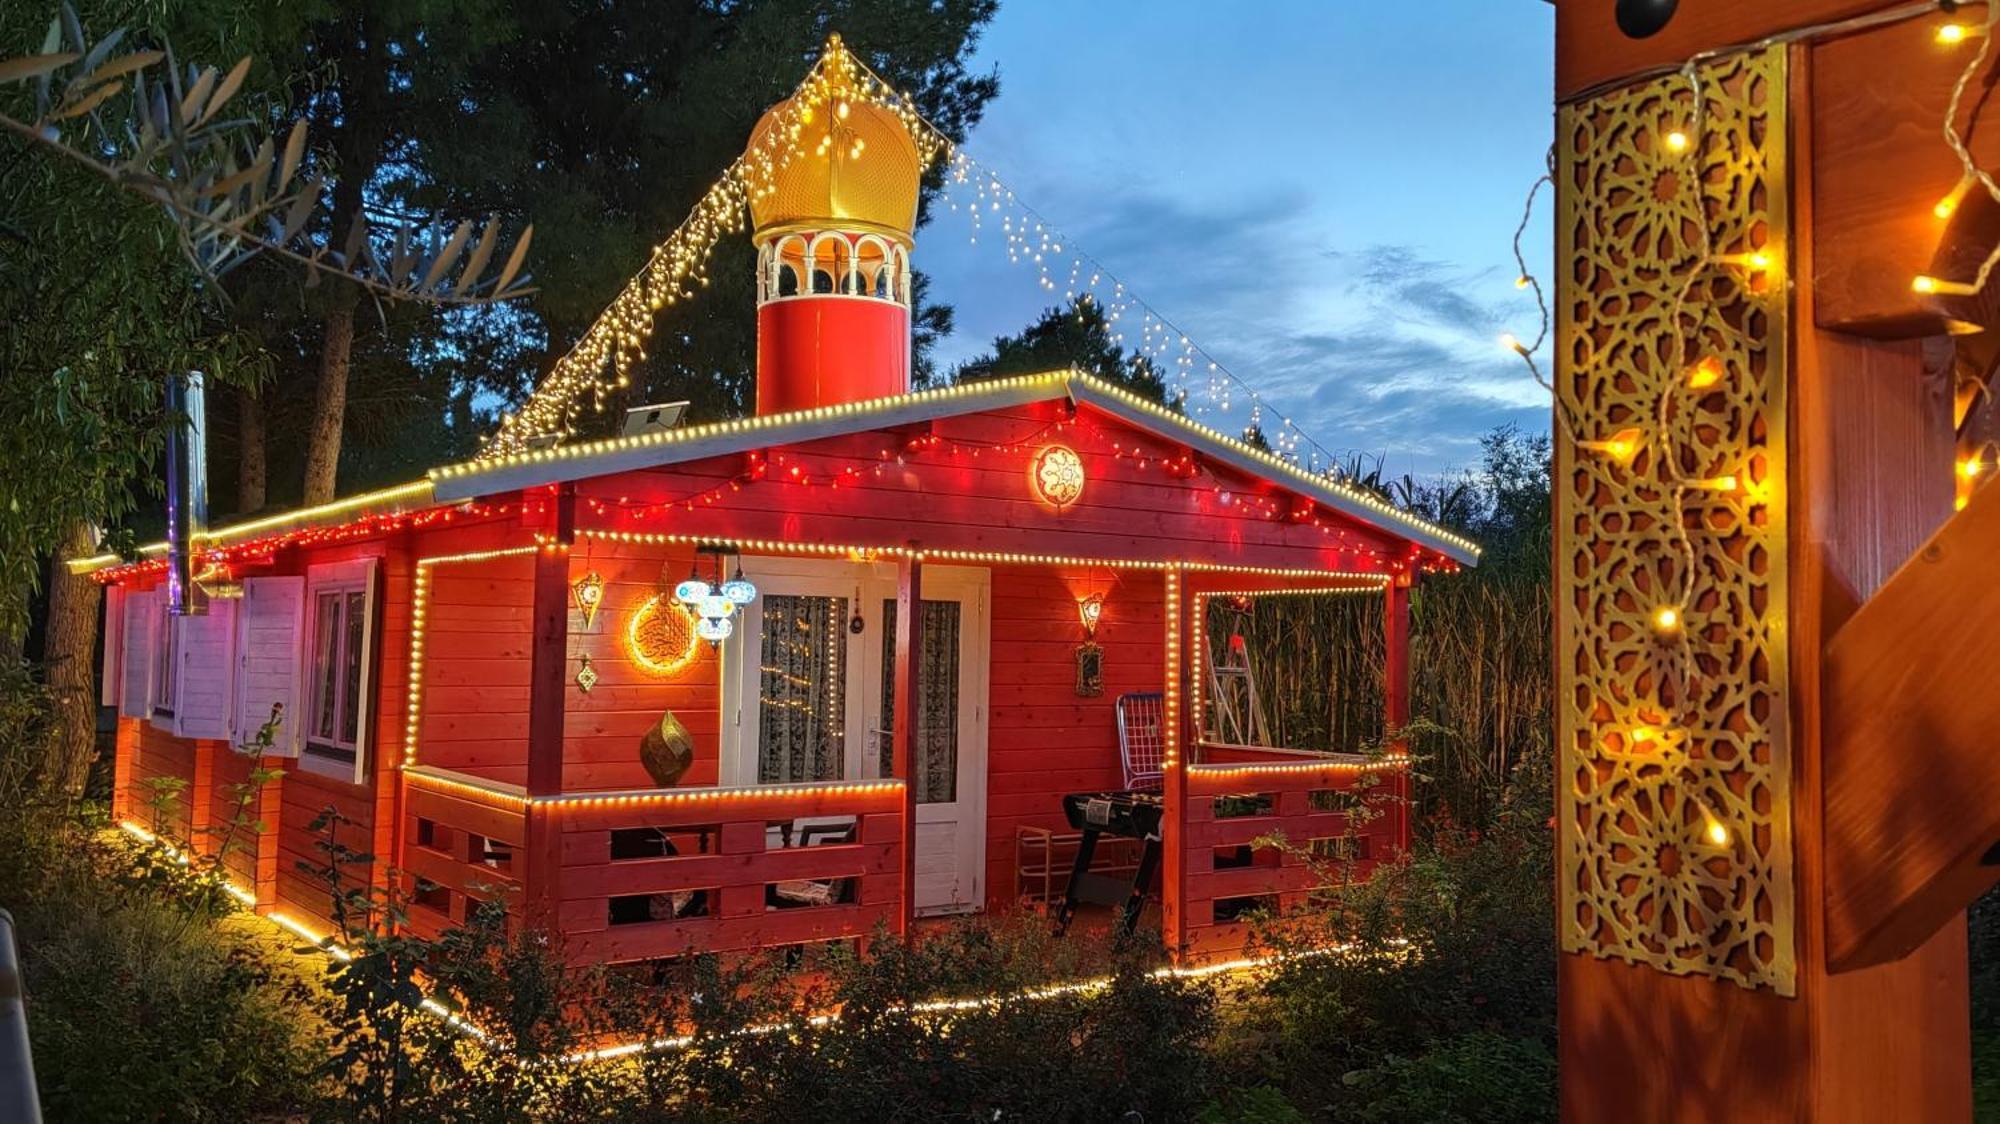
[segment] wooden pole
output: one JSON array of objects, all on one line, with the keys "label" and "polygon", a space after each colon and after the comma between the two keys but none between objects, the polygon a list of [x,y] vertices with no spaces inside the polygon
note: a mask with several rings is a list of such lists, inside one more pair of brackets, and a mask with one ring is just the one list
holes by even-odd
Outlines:
[{"label": "wooden pole", "polygon": [[1184,639],[1187,635],[1184,606],[1184,575],[1178,566],[1167,569],[1164,576],[1164,648],[1162,733],[1164,749],[1161,883],[1162,935],[1168,954],[1178,960],[1185,956],[1188,925],[1185,902],[1186,880],[1186,760],[1189,744],[1184,729]]},{"label": "wooden pole", "polygon": [[[532,600],[532,635],[526,789],[530,797],[560,795],[563,785],[564,725],[568,683],[569,564],[574,532],[575,485],[567,483],[557,486],[541,523],[542,547],[536,554]],[[559,894],[560,834],[548,804],[530,805],[525,824],[525,910],[529,925],[554,931]]]},{"label": "wooden pole", "polygon": [[[1847,972],[1830,957],[1831,867],[1844,859],[1834,833],[1839,745],[1821,723],[1842,713],[1826,650],[1859,607],[1951,512],[1952,414],[1924,355],[1947,344],[1944,323],[1910,287],[1942,225],[1931,212],[1959,172],[1937,133],[1961,55],[1940,61],[1931,17],[1826,36],[1805,35],[1783,50],[1782,69],[1745,97],[1747,56],[1727,54],[1701,72],[1710,112],[1733,97],[1778,123],[1764,133],[1713,131],[1693,151],[1744,164],[1733,184],[1767,173],[1766,193],[1709,191],[1716,223],[1726,225],[1761,205],[1777,218],[1764,233],[1775,262],[1768,312],[1784,324],[1764,340],[1763,367],[1736,363],[1731,379],[1759,379],[1780,407],[1769,415],[1766,526],[1783,532],[1750,562],[1780,576],[1769,610],[1740,599],[1687,605],[1710,699],[1751,699],[1786,685],[1759,753],[1791,764],[1745,805],[1770,822],[1728,841],[1733,854],[1776,841],[1759,909],[1790,920],[1737,959],[1791,955],[1790,982],[1735,982],[1723,972],[1674,972],[1577,948],[1558,957],[1559,1068],[1563,1119],[1786,1121],[1966,1120],[1971,1116],[1964,922],[1954,918],[1901,960]],[[1805,0],[1785,5],[1683,0],[1663,32],[1641,40],[1622,35],[1606,2],[1557,0],[1557,97],[1588,103],[1577,119],[1604,119],[1629,102],[1629,87],[1667,75],[1665,109],[1687,106],[1687,84],[1675,68],[1692,55],[1896,6],[1893,0]],[[1555,385],[1586,403],[1611,354],[1654,354],[1652,328],[1602,330],[1627,316],[1612,296],[1631,285],[1619,230],[1593,221],[1627,206],[1616,183],[1563,169],[1556,179],[1559,245],[1574,237],[1587,251],[1556,262]],[[1627,501],[1601,454],[1570,442],[1556,429],[1557,708],[1578,708],[1576,688],[1599,685],[1577,669],[1601,657],[1572,638],[1607,602],[1577,588],[1594,566],[1586,549],[1562,550],[1565,536],[1596,536],[1582,545],[1616,553],[1637,529],[1602,517]],[[1776,649],[1759,667],[1728,664],[1730,645],[1701,631],[1742,632],[1762,612],[1779,628],[1732,642]],[[1558,815],[1558,869],[1573,879],[1572,850],[1591,845],[1590,818]],[[1725,319],[1730,293],[1697,284],[1685,310],[1691,323]],[[1907,754],[1870,742],[1880,761],[1937,780],[1929,745]],[[1724,740],[1736,718],[1723,708],[1693,733],[1700,752]],[[1556,918],[1567,940],[1594,913],[1570,900]],[[1645,128],[1611,141],[1653,151],[1660,134]],[[1937,814],[1913,787],[1903,810],[1919,822]],[[1557,786],[1574,795],[1591,777],[1559,766]],[[1728,417],[1683,397],[1685,417]],[[1847,933],[1865,932],[1874,919],[1841,915]],[[1704,346],[1730,349],[1734,335],[1703,335]],[[1586,742],[1563,738],[1556,752],[1574,758]],[[1887,849],[1854,862],[1896,862]]]},{"label": "wooden pole", "polygon": [[922,593],[922,560],[913,541],[910,552],[899,557],[898,570],[892,726],[892,770],[904,783],[901,834],[901,903],[898,911],[899,931],[907,937],[912,931],[915,903],[916,798],[917,788],[915,774],[919,708]]},{"label": "wooden pole", "polygon": [[[1402,733],[1410,718],[1409,636],[1410,624],[1410,599],[1414,578],[1406,573],[1392,576],[1384,592],[1385,657],[1384,662],[1384,737],[1394,752],[1407,752],[1407,742]],[[1393,834],[1398,852],[1408,851],[1410,830],[1409,777],[1406,769],[1389,774],[1391,798],[1388,814],[1393,816]]]}]

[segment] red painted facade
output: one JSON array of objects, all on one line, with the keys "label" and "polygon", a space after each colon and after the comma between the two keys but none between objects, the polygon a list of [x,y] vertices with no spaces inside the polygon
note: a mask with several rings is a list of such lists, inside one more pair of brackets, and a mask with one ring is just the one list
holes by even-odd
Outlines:
[{"label": "red painted facade", "polygon": [[[1061,796],[1122,786],[1114,702],[1124,692],[1157,691],[1185,667],[1169,659],[1169,618],[1164,564],[1192,565],[1210,589],[1326,585],[1329,575],[1406,574],[1439,561],[1389,529],[1306,502],[1275,484],[1215,463],[1187,473],[1188,449],[1119,419],[1057,400],[943,417],[919,427],[867,430],[481,497],[419,527],[413,514],[346,542],[241,552],[239,579],[306,573],[325,563],[377,558],[369,719],[361,784],[280,762],[287,774],[260,796],[271,829],[230,867],[262,907],[324,930],[331,925],[325,889],[299,868],[324,862],[308,824],[330,806],[347,820],[342,842],[379,857],[361,876],[403,870],[413,925],[430,932],[464,919],[479,900],[505,896],[514,915],[551,924],[577,959],[629,959],[855,937],[905,924],[912,904],[902,885],[913,860],[903,785],[856,779],[810,790],[723,788],[724,648],[699,643],[670,673],[639,663],[627,638],[635,613],[696,566],[695,541],[736,542],[740,558],[789,557],[806,548],[831,563],[888,575],[911,565],[983,573],[985,703],[977,909],[1006,909],[1017,903],[1016,834],[1024,827],[1066,832]],[[1182,788],[1169,840],[1169,942],[1191,957],[1230,955],[1242,947],[1241,929],[1217,924],[1211,905],[1259,883],[1291,905],[1310,889],[1296,864],[1274,861],[1215,875],[1191,852],[1244,842],[1272,826],[1332,836],[1348,825],[1308,797],[1343,780],[1278,772],[1231,780],[1274,795],[1270,816],[1213,825],[1211,781]],[[224,742],[176,738],[139,715],[120,721],[121,814],[145,827],[148,778],[187,777],[164,826],[178,836],[228,817],[227,788],[251,767]],[[670,710],[693,739],[694,763],[671,789],[658,788],[639,761],[639,741]],[[1077,502],[1057,511],[1037,498],[1026,463],[1050,442],[1075,450],[1087,477]],[[1080,600],[1102,596],[1103,694],[1075,694]],[[854,818],[855,837],[841,845],[778,849],[773,826],[824,815]],[[813,880],[849,886],[842,899],[809,908],[775,908],[774,887]],[[1391,856],[1404,838],[1401,820],[1366,825],[1373,860]],[[633,830],[651,828],[673,842],[674,854],[629,854]],[[571,587],[590,573],[602,578],[602,602],[588,621]],[[561,673],[538,710],[537,651]],[[141,568],[110,575],[134,591],[152,580]],[[587,692],[576,681],[586,656],[595,679]],[[706,906],[677,914],[698,893]]]}]

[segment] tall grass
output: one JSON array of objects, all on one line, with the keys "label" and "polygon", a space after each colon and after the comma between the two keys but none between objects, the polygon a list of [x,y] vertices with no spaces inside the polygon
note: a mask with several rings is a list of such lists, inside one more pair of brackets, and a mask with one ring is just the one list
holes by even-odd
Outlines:
[{"label": "tall grass", "polygon": [[[1549,751],[1552,696],[1548,441],[1506,429],[1488,436],[1480,468],[1441,481],[1383,480],[1371,472],[1349,474],[1417,513],[1470,534],[1486,548],[1480,565],[1459,573],[1426,577],[1411,599],[1411,726],[1406,732],[1428,783],[1416,788],[1421,812],[1448,812],[1456,819],[1478,825],[1492,815],[1494,795],[1525,755]],[[1384,620],[1380,597],[1341,594],[1255,598],[1242,624],[1273,742],[1301,748],[1356,750],[1381,742],[1383,731]],[[1230,622],[1229,606],[1211,601],[1206,628],[1211,639],[1223,636]]]}]

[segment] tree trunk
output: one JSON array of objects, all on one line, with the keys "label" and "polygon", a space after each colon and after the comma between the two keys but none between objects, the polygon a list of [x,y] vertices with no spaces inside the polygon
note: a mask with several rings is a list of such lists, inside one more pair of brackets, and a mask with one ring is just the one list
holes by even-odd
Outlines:
[{"label": "tree trunk", "polygon": [[60,560],[88,553],[92,545],[89,524],[80,520],[71,526],[52,569],[48,614],[43,655],[45,676],[55,711],[55,733],[43,771],[45,783],[71,795],[81,795],[96,753],[95,719],[96,697],[94,654],[102,600],[101,586],[88,575],[71,574]]},{"label": "tree trunk", "polygon": [[351,299],[339,301],[327,314],[324,324],[322,359],[309,434],[302,501],[306,505],[325,503],[335,498],[336,473],[342,437],[354,326],[355,308]]},{"label": "tree trunk", "polygon": [[239,515],[260,511],[266,504],[268,471],[264,407],[261,388],[239,391],[239,453],[236,510]]}]

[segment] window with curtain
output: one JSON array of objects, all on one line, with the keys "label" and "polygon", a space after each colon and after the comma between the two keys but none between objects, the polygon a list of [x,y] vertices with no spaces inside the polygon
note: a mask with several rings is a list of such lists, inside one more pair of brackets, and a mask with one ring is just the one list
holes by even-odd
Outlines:
[{"label": "window with curtain", "polygon": [[[921,605],[918,653],[917,744],[913,746],[917,803],[955,802],[958,763],[961,602],[925,600]],[[893,760],[897,602],[892,599],[884,601],[880,776],[894,776]]]},{"label": "window with curtain", "polygon": [[828,781],[842,778],[845,752],[847,622],[850,604],[847,598],[768,594],[762,597],[758,731],[758,783]]},{"label": "window with curtain", "polygon": [[313,599],[313,640],[309,703],[305,750],[314,756],[345,764],[357,762],[359,722],[362,706],[361,688],[365,649],[366,597],[364,588],[323,588],[316,588]]}]

